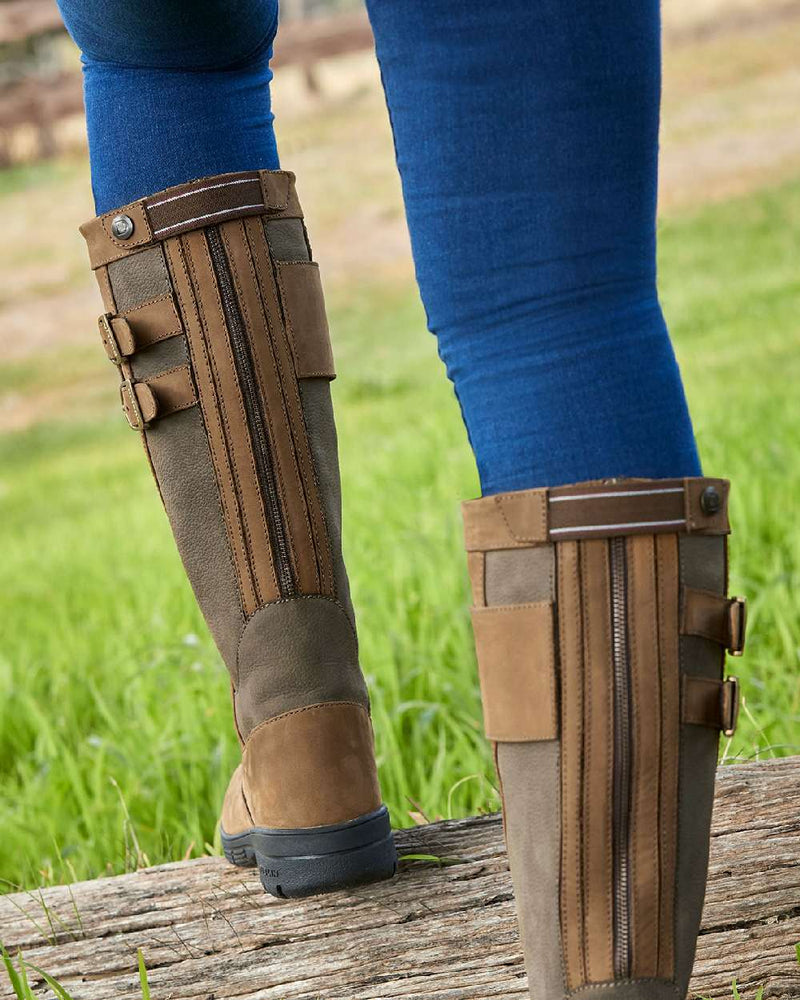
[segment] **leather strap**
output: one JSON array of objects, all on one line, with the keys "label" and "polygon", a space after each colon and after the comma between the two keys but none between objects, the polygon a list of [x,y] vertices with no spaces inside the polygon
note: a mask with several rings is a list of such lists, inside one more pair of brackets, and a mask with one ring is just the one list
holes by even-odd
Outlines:
[{"label": "leather strap", "polygon": [[735,731],[738,717],[740,697],[738,679],[732,676],[722,680],[699,677],[685,674],[682,678],[681,717],[683,723],[705,726],[722,732],[727,736],[732,736]]},{"label": "leather strap", "polygon": [[141,431],[154,421],[197,404],[196,391],[188,365],[182,365],[169,370],[147,381],[134,382],[129,379],[123,379],[120,384],[120,393],[123,410],[132,429]]},{"label": "leather strap", "polygon": [[742,655],[745,643],[746,621],[746,603],[744,598],[734,597],[730,598],[708,591],[683,587],[680,629],[682,634],[704,637],[722,646],[734,655]]},{"label": "leather strap", "polygon": [[[205,226],[221,224],[232,219],[265,214],[275,217],[303,218],[295,191],[294,174],[287,171],[247,171],[203,178],[171,188],[106,213],[84,224],[79,228],[87,243],[91,265],[95,269],[153,244]],[[114,222],[119,216],[123,221],[122,231],[129,234],[122,239],[115,231]]]},{"label": "leather strap", "polygon": [[672,480],[626,480],[610,482],[597,482],[495,495],[463,503],[466,548],[469,552],[516,548],[556,541],[648,534],[677,533],[717,535],[730,533],[727,512],[728,481],[698,477]]},{"label": "leather strap", "polygon": [[488,739],[501,742],[523,742],[553,739],[558,735],[553,608],[550,601],[515,605],[472,608],[472,615],[483,707],[485,732]]},{"label": "leather strap", "polygon": [[141,350],[161,341],[178,335],[183,332],[173,297],[170,293],[120,315],[106,313],[97,318],[102,344],[110,361],[118,365],[126,358]]}]

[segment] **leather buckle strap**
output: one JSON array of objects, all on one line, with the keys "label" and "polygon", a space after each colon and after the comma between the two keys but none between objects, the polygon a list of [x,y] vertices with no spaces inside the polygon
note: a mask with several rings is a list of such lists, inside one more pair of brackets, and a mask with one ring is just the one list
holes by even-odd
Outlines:
[{"label": "leather buckle strap", "polygon": [[102,343],[108,357],[118,367],[124,359],[159,342],[183,333],[183,328],[176,307],[173,295],[169,293],[158,297],[120,315],[105,313],[97,319]]},{"label": "leather buckle strap", "polygon": [[734,656],[741,656],[744,650],[746,630],[747,613],[746,598],[739,596],[735,596],[729,599],[728,614],[728,622],[729,638],[727,649]]},{"label": "leather buckle strap", "polygon": [[199,179],[173,187],[105,213],[79,228],[87,242],[92,269],[101,267],[163,240],[210,225],[248,216],[269,214],[274,217],[303,218],[295,189],[294,176],[291,172],[262,170],[223,174]]},{"label": "leather buckle strap", "polygon": [[695,478],[654,480],[635,479],[598,481],[544,489],[535,489],[492,495],[462,504],[467,551],[485,551],[526,547],[567,540],[653,535],[664,533],[710,535],[724,535],[730,532],[727,511],[728,483],[724,479]]},{"label": "leather buckle strap", "polygon": [[736,729],[740,705],[740,685],[737,677],[731,675],[723,680],[699,677],[685,674],[682,679],[682,721],[689,724],[700,725],[719,730],[727,737],[733,736]]},{"label": "leather buckle strap", "polygon": [[[137,393],[137,383],[124,377],[120,384],[120,395],[123,411],[132,430],[143,431],[149,422],[145,420]],[[146,383],[138,383],[138,385],[146,385]]]},{"label": "leather buckle strap", "polygon": [[734,656],[742,655],[745,645],[746,623],[746,598],[735,596],[730,598],[708,591],[687,587],[683,587],[682,599],[681,620],[680,626],[682,634],[699,636],[717,643],[725,648]]},{"label": "leather buckle strap", "polygon": [[160,374],[147,381],[133,381],[128,378],[123,378],[120,384],[120,394],[122,406],[129,425],[133,430],[142,431],[154,421],[179,411],[189,408],[197,403],[197,396],[193,380],[188,365],[181,365]]},{"label": "leather buckle strap", "polygon": [[122,363],[123,359],[128,353],[122,349],[118,340],[114,324],[123,324],[130,329],[125,320],[110,313],[105,313],[98,317],[98,325],[103,346],[110,361],[119,367]]}]

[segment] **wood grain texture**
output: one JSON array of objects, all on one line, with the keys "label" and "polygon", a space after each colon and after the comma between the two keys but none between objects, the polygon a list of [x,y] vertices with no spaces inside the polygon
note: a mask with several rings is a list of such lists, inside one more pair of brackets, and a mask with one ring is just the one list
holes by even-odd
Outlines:
[{"label": "wood grain texture", "polygon": [[[398,833],[400,853],[426,853],[459,861],[444,868],[408,861],[393,882],[301,901],[280,901],[264,895],[254,871],[235,869],[216,857],[165,865],[118,877],[0,897],[0,937],[11,951],[22,948],[28,960],[59,978],[78,1000],[108,1000],[140,996],[135,972],[137,947],[144,951],[154,1000],[339,1000],[482,1000],[528,997],[513,911],[513,900],[499,818],[489,816],[436,824]],[[735,975],[747,1000],[763,984],[765,1000],[796,1000],[800,995],[800,972],[793,950],[800,937],[800,757],[722,768],[718,775],[710,879],[692,990],[710,998],[730,997],[730,981]],[[0,998],[12,997],[8,983],[0,972]]]}]

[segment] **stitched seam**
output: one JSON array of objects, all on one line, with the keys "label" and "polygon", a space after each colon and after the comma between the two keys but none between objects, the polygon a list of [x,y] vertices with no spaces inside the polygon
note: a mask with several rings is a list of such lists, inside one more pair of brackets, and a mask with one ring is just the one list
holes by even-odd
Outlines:
[{"label": "stitched seam", "polygon": [[251,730],[247,738],[246,743],[250,742],[256,733],[274,723],[292,716],[311,711],[318,711],[326,708],[330,706],[350,706],[358,708],[369,718],[369,714],[364,705],[359,702],[348,700],[336,700],[338,701],[321,702],[316,704],[287,711],[271,718],[263,721]]},{"label": "stitched seam", "polygon": [[[233,372],[236,385],[236,398],[233,403],[235,408],[238,402],[239,416],[245,429],[244,439],[246,451],[245,460],[256,484],[258,480],[244,405],[238,382],[238,375],[232,353],[229,332],[216,281],[216,276],[204,233],[201,243],[202,250],[213,284],[213,301],[224,336],[219,338],[222,342],[222,349]],[[253,539],[244,497],[235,449],[232,444],[233,436],[228,416],[228,408],[224,393],[219,392],[219,405],[228,440],[232,443],[229,446],[231,468],[235,484],[235,491],[239,505],[243,528],[247,544],[246,553],[254,593],[257,601],[260,595],[253,559]],[[258,503],[261,510],[261,520],[265,531],[267,531],[260,490],[257,490]],[[273,563],[271,568],[275,589],[279,591]]]},{"label": "stitched seam", "polygon": [[237,661],[238,659],[238,651],[247,626],[260,612],[275,605],[287,604],[300,600],[324,600],[334,605],[341,611],[356,644],[356,653],[358,645],[357,632],[346,609],[337,598],[322,594],[298,594],[292,597],[281,598],[262,604],[251,613],[243,615],[243,621],[237,646]]},{"label": "stitched seam", "polygon": [[304,457],[303,463],[309,471],[315,490],[317,503],[313,506],[309,496],[305,495],[309,516],[316,520],[317,514],[320,520],[322,537],[319,543],[327,549],[327,553],[323,552],[312,536],[312,544],[316,559],[320,590],[327,590],[326,553],[331,565],[330,591],[335,592],[333,561],[328,530],[321,498],[321,490],[312,453],[310,448],[307,425],[297,382],[297,360],[294,348],[294,332],[292,326],[290,312],[287,305],[288,299],[280,270],[286,263],[274,261],[267,236],[264,229],[264,241],[279,295],[278,305],[282,316],[288,351],[294,363],[290,377],[293,393],[303,425],[303,431],[308,452]]},{"label": "stitched seam", "polygon": [[[584,897],[589,897],[589,884],[588,871],[590,859],[588,843],[592,833],[590,804],[591,796],[592,730],[592,701],[593,697],[590,620],[586,573],[581,573],[581,608],[584,621],[582,633],[584,690],[583,707],[584,718],[583,755],[584,764],[581,796],[583,812],[581,827],[581,840],[583,851],[581,875]],[[589,941],[586,940],[586,979],[591,978]],[[585,934],[588,939],[591,930],[586,926],[588,921],[585,915],[584,922]]]},{"label": "stitched seam", "polygon": [[[223,518],[233,554],[240,546],[245,566],[249,566],[239,501],[230,462],[230,453],[227,445],[220,407],[220,393],[215,370],[210,358],[206,336],[204,318],[201,314],[199,296],[195,290],[196,275],[190,249],[188,243],[184,246],[179,239],[177,243],[179,258],[188,284],[193,291],[195,313],[198,323],[198,342],[209,375],[213,397],[202,409],[206,420],[212,415],[217,425],[223,448],[227,459],[224,474],[220,467],[214,448],[209,444],[209,450],[219,483],[226,479],[231,492],[236,513],[232,511],[233,517],[227,517],[223,505]],[[240,597],[243,604],[246,584],[242,571],[243,567],[234,556],[233,563],[236,577],[239,585]],[[190,281],[185,258],[188,258],[189,268],[195,280]],[[239,531],[234,533],[233,518],[237,518]]]},{"label": "stitched seam", "polygon": [[[605,863],[607,872],[613,872],[613,816],[611,806],[613,799],[613,748],[614,744],[613,691],[606,707],[604,737],[606,746],[609,750],[609,762],[606,767],[606,802],[608,806],[605,817],[606,851]],[[602,616],[603,644],[607,661],[606,665],[609,672],[609,683],[612,683],[613,675],[611,627],[611,608],[607,606]],[[610,957],[613,965],[613,908],[612,891],[606,893],[606,924],[611,953]],[[610,580],[609,550],[610,543],[606,542],[602,547],[602,571],[605,582]],[[607,687],[606,694],[610,693]]]},{"label": "stitched seam", "polygon": [[[577,647],[580,664],[578,687],[580,702],[580,710],[577,714],[579,729],[579,737],[576,743],[580,746],[579,763],[579,792],[582,790],[585,780],[585,732],[584,713],[585,709],[584,680],[586,673],[586,665],[583,653],[582,610],[580,594],[583,571],[582,548],[579,544],[577,552],[577,572],[574,584],[574,598],[576,610],[576,623],[581,630],[580,634],[581,640]],[[579,794],[578,835],[576,845],[576,869],[579,873],[579,911],[580,931],[578,938],[580,960],[584,982],[587,978],[586,931],[585,886],[582,859],[584,848],[581,834],[583,829],[583,795]]]},{"label": "stitched seam", "polygon": [[[228,238],[228,232],[220,229],[221,236],[223,241],[230,271],[236,290],[239,308],[245,329],[245,335],[248,340],[253,364],[262,394],[262,411],[268,423],[268,440],[281,506],[284,511],[286,504],[280,472],[280,460],[275,443],[275,436],[270,413],[257,365],[252,357],[253,352],[251,331],[252,325]],[[267,550],[270,552],[271,574],[276,593],[280,593],[275,566],[276,553],[272,552],[268,521],[263,494],[264,485],[260,481],[256,467],[249,427],[245,418],[253,475],[258,486],[257,491],[258,502]],[[297,565],[290,533],[287,530],[287,538],[292,554],[292,565]],[[254,567],[254,579],[258,578]],[[244,405],[242,400],[242,414],[244,414]]]},{"label": "stitched seam", "polygon": [[[663,743],[662,737],[661,692],[659,683],[656,690],[655,705],[655,744],[657,748],[658,759],[655,763],[656,804],[654,832],[644,831],[649,842],[648,849],[652,870],[655,874],[655,898],[651,903],[655,919],[655,945],[656,969],[658,970],[658,960],[660,925],[660,834],[659,818],[661,791],[661,754]],[[654,598],[648,612],[648,631],[655,641],[655,659],[660,668],[661,658],[658,640],[657,601],[657,592],[653,591]],[[655,570],[655,535],[648,539],[647,563],[652,569],[649,582],[645,581],[648,586],[656,587]],[[644,680],[647,670],[647,683],[652,684],[652,668],[639,660],[639,676]],[[644,724],[640,710],[638,731],[640,747],[643,742],[642,736]],[[634,595],[637,588],[633,587]],[[644,540],[640,544],[646,544]],[[635,542],[630,543],[635,546]]]},{"label": "stitched seam", "polygon": [[554,602],[550,601],[542,601],[540,602],[530,602],[519,604],[502,605],[480,606],[474,606],[472,610],[482,616],[488,616],[492,614],[502,614],[534,608],[552,608]]},{"label": "stitched seam", "polygon": [[567,990],[566,996],[570,998],[586,991],[594,991],[624,985],[638,985],[646,983],[650,983],[662,985],[668,988],[673,995],[680,1000],[681,998],[677,987],[673,981],[659,977],[644,977],[632,979],[632,978],[612,980],[598,983],[586,984],[575,989]]},{"label": "stitched seam", "polygon": [[[503,500],[510,500],[515,503],[519,503],[519,494],[512,493],[495,495],[495,504],[499,510],[507,531],[511,538],[518,543],[532,542],[536,541],[541,542],[547,540],[547,513],[546,504],[540,503],[541,512],[539,520],[540,539],[534,539],[530,536],[522,536],[517,534],[512,528],[503,505]],[[532,498],[537,494],[531,493]]]}]

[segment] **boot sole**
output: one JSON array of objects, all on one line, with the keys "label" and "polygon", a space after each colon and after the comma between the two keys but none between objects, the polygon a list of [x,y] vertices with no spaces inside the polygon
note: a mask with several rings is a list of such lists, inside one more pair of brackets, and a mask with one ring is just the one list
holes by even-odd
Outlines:
[{"label": "boot sole", "polygon": [[279,898],[301,897],[391,878],[397,869],[397,857],[387,807],[383,806],[376,811],[343,823],[304,829],[283,829],[255,828],[236,835],[228,835],[221,829],[221,840],[226,859],[238,867],[258,867],[262,885],[267,892]]}]

